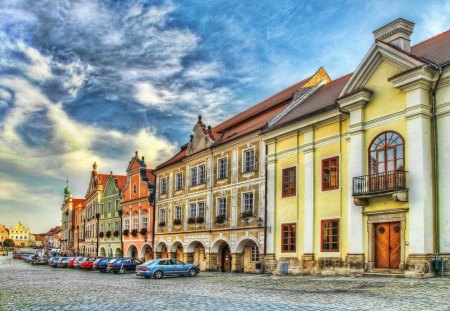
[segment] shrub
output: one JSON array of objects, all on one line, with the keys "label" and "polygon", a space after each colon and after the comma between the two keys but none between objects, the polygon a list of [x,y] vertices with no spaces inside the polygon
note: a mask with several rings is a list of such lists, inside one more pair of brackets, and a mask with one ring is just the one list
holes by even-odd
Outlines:
[{"label": "shrub", "polygon": [[106,233],[106,237],[109,238],[110,238],[112,234],[111,231],[107,231]]},{"label": "shrub", "polygon": [[216,221],[215,219],[216,224],[221,224],[225,222],[226,216],[225,214],[221,214],[216,216]]},{"label": "shrub", "polygon": [[114,231],[113,235],[116,237],[120,236],[119,235],[119,231],[117,230],[115,231]]},{"label": "shrub", "polygon": [[128,236],[130,232],[128,231],[130,230],[127,229],[123,230],[123,234],[124,236]]},{"label": "shrub", "polygon": [[147,229],[145,228],[141,228],[140,233],[142,235],[148,234],[147,233]]},{"label": "shrub", "polygon": [[181,223],[181,219],[174,219],[173,222],[174,225],[181,225],[182,221]]},{"label": "shrub", "polygon": [[99,238],[103,238],[104,236],[104,232],[99,232],[98,236]]},{"label": "shrub", "polygon": [[131,232],[132,237],[133,236],[137,236],[138,232],[138,230],[137,229],[133,229]]},{"label": "shrub", "polygon": [[162,222],[159,222],[158,226],[159,224],[159,227],[165,227],[166,224],[165,221],[160,221]]}]

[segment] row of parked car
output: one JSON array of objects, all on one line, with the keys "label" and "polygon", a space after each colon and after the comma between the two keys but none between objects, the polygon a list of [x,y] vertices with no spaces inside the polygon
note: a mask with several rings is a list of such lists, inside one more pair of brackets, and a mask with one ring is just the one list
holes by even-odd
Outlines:
[{"label": "row of parked car", "polygon": [[[142,276],[146,278],[154,278],[159,279],[168,276],[188,276],[195,277],[200,271],[197,265],[190,264],[174,259],[158,259],[145,262],[132,258],[120,258],[98,257],[51,257],[43,262],[55,268],[71,268],[85,270],[94,270],[102,272],[124,273],[133,272],[138,276]],[[38,256],[34,254],[25,253],[19,257],[26,261],[34,264]],[[39,259],[39,262],[43,261]]]}]

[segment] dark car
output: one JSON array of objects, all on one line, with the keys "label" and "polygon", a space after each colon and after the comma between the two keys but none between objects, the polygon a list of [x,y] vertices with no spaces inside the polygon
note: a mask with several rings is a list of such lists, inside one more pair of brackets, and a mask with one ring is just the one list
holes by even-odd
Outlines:
[{"label": "dark car", "polygon": [[145,263],[136,267],[136,276],[143,276],[147,278],[153,277],[159,279],[165,276],[181,276],[179,275],[195,277],[201,270],[196,265],[185,263],[181,261],[174,259],[158,259],[156,260],[152,260]]},{"label": "dark car", "polygon": [[107,265],[113,258],[106,257],[104,258],[98,258],[98,259],[94,261],[93,266],[92,265],[93,270],[96,270],[101,272],[105,272],[106,270]]},{"label": "dark car", "polygon": [[130,258],[120,258],[118,259],[108,263],[106,270],[108,272],[113,271],[111,272],[118,273],[132,272],[136,271],[136,266],[143,264],[141,260]]}]

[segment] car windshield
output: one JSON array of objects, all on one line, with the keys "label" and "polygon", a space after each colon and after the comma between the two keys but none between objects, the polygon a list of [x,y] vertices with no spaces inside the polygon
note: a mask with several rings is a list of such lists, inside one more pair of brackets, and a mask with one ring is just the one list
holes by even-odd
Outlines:
[{"label": "car windshield", "polygon": [[117,259],[119,260],[114,261],[114,264],[120,264],[124,261],[121,259]]},{"label": "car windshield", "polygon": [[151,260],[144,263],[144,264],[148,266],[154,265],[157,261],[158,260]]},{"label": "car windshield", "polygon": [[113,259],[108,262],[109,263],[113,263],[117,261],[119,259]]},{"label": "car windshield", "polygon": [[88,261],[95,261],[97,259],[95,258],[89,258]]}]

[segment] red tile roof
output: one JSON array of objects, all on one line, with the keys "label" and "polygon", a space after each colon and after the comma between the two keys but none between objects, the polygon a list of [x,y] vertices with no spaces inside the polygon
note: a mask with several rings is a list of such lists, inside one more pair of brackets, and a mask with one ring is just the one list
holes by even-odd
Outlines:
[{"label": "red tile roof", "polygon": [[156,182],[156,177],[152,174],[153,170],[154,169],[146,169],[146,174],[149,181],[152,182],[155,186]]},{"label": "red tile roof", "polygon": [[113,176],[117,179],[118,183],[117,182],[119,190],[123,189],[123,188],[125,185],[127,180],[127,176],[119,175],[115,175]]},{"label": "red tile roof", "polygon": [[74,207],[80,205],[84,205],[85,199],[75,198],[73,199],[72,200],[72,206]]},{"label": "red tile roof", "polygon": [[450,62],[450,28],[449,30],[430,38],[411,47],[411,54],[421,57],[436,64],[441,65],[446,64]]},{"label": "red tile roof", "polygon": [[318,90],[307,98],[296,107],[265,131],[269,131],[276,128],[280,127],[290,122],[298,120],[323,110],[337,105],[336,100],[344,87],[350,78],[352,74],[349,74],[334,80],[323,86]]}]

